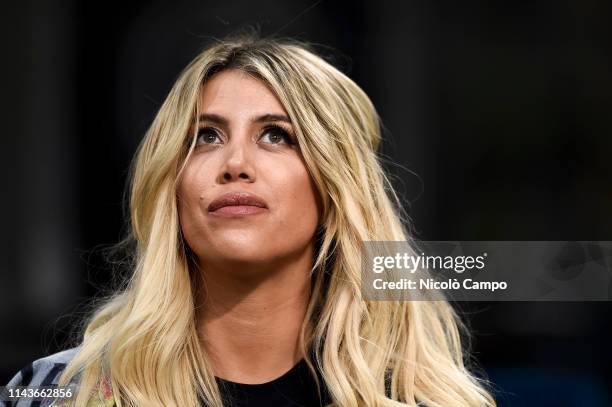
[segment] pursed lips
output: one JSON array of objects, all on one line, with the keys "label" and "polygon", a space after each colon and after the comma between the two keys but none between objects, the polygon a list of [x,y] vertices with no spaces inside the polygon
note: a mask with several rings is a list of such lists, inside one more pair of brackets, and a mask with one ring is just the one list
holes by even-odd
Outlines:
[{"label": "pursed lips", "polygon": [[241,215],[261,213],[267,211],[268,209],[267,205],[263,199],[254,194],[242,191],[223,194],[212,201],[209,205],[208,209],[210,214],[227,215]]}]

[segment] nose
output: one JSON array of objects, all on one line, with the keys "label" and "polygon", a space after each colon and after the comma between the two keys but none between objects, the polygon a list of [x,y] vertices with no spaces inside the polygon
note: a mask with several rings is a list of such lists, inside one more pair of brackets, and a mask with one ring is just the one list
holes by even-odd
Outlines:
[{"label": "nose", "polygon": [[219,175],[219,184],[238,181],[242,181],[251,183],[255,181],[255,169],[252,162],[252,156],[251,147],[249,143],[250,139],[249,135],[245,135],[231,137],[230,140],[226,146],[224,160]]}]

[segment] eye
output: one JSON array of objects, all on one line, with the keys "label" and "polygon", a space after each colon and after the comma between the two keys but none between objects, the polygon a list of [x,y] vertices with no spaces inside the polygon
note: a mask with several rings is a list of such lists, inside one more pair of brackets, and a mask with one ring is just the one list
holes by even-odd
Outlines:
[{"label": "eye", "polygon": [[208,127],[203,127],[198,130],[196,141],[197,144],[219,144],[214,142],[219,136],[218,132],[214,128]]},{"label": "eye", "polygon": [[264,128],[261,134],[262,139],[268,136],[270,144],[282,144],[283,139],[287,144],[296,144],[292,137],[287,130],[284,129],[279,126],[275,125],[271,125]]}]

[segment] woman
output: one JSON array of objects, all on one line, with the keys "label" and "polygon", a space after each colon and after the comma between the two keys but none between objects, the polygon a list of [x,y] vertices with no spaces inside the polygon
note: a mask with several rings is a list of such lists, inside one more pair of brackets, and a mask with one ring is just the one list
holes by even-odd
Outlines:
[{"label": "woman", "polygon": [[[35,362],[32,383],[80,383],[75,405],[91,405],[144,406],[302,405],[367,406],[491,406],[496,404],[481,382],[464,367],[459,332],[460,322],[446,301],[363,301],[360,297],[360,247],[363,240],[398,241],[409,240],[401,206],[376,156],[381,139],[379,118],[368,96],[351,80],[302,43],[244,35],[219,41],[198,55],[180,75],[140,145],[131,174],[131,232],[125,243],[134,243],[134,271],[123,290],[105,302],[89,320],[80,346]],[[25,383],[19,373],[12,383]]]}]

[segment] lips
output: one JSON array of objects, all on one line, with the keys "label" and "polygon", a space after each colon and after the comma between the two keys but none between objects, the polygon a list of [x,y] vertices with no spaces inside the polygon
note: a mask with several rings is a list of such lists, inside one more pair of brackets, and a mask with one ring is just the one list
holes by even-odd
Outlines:
[{"label": "lips", "polygon": [[263,208],[267,208],[267,205],[263,199],[254,194],[247,192],[233,192],[224,194],[218,197],[211,202],[208,207],[209,212],[213,212],[221,208],[229,206],[247,206]]}]

